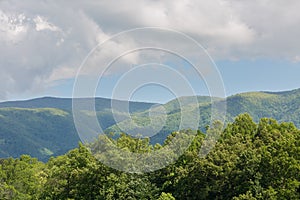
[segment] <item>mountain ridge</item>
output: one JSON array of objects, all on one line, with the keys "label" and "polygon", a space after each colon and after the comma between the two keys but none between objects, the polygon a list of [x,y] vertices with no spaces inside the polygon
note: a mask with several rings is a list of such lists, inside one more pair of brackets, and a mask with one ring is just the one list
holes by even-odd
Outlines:
[{"label": "mountain ridge", "polygon": [[[45,162],[49,157],[64,154],[69,150],[75,148],[80,140],[74,124],[72,112],[72,98],[43,97],[24,101],[12,101],[0,103],[0,157],[18,157],[22,154],[28,154]],[[226,98],[227,110],[226,121],[231,122],[237,115],[247,112],[253,117],[255,122],[264,117],[273,118],[281,122],[292,122],[300,129],[300,89],[295,90],[275,92],[249,92],[232,95]],[[159,143],[165,139],[171,132],[178,130],[180,119],[181,108],[178,99],[174,99],[164,104],[159,104],[139,102],[129,102],[130,110],[130,114],[138,120],[137,123],[144,124],[149,123],[149,113],[150,109],[156,109],[157,105],[166,107],[167,119],[165,126],[155,136],[151,137],[152,143]],[[114,116],[111,109],[111,102],[115,101],[123,105],[128,102],[124,101],[112,100],[105,98],[96,98],[95,102],[97,117],[102,128],[107,132],[119,132]],[[200,109],[200,118],[199,129],[203,131],[210,122],[211,97],[206,96],[197,96],[198,102],[196,105],[189,97],[181,97],[189,108],[187,110]],[[122,119],[126,116],[123,111],[117,111],[113,113]],[[125,119],[119,123],[131,126]],[[214,97],[215,102],[226,100]],[[130,134],[130,126],[128,129]]]}]

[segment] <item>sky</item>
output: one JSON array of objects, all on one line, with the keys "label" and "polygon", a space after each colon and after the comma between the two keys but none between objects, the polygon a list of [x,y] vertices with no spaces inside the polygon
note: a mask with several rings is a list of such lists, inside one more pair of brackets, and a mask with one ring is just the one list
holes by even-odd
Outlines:
[{"label": "sky", "polygon": [[[71,97],[75,94],[85,96],[94,95],[104,97],[153,102],[165,102],[178,96],[197,95],[221,95],[229,96],[240,92],[257,91],[279,91],[300,88],[300,11],[300,0],[173,0],[159,1],[155,0],[93,1],[25,0],[0,0],[0,101],[27,99],[44,96]],[[195,65],[201,73],[194,69]],[[143,27],[157,27],[148,29]],[[137,49],[141,47],[149,49]]]}]

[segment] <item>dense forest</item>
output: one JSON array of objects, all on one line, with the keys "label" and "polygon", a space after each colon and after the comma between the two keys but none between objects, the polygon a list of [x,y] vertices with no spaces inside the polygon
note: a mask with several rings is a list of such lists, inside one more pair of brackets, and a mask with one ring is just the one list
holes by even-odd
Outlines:
[{"label": "dense forest", "polygon": [[[127,173],[110,168],[103,164],[92,155],[90,146],[81,145],[62,156],[52,157],[46,164],[26,155],[16,159],[10,158],[0,160],[0,199],[158,199],[162,200],[187,199],[232,199],[236,200],[249,199],[300,199],[300,131],[291,123],[284,122],[279,124],[275,119],[263,118],[256,124],[248,114],[241,114],[233,122],[226,125],[225,129],[217,122],[207,129],[207,133],[220,133],[221,135],[213,150],[204,157],[199,157],[199,150],[206,136],[198,130],[189,148],[177,161],[164,168],[152,172],[139,174]],[[162,148],[170,142],[178,134],[188,137],[192,137],[191,130],[171,133],[163,144],[151,145],[149,139],[133,138],[124,134],[116,140],[110,139],[112,144],[116,145],[126,151],[135,152],[147,152]]]},{"label": "dense forest", "polygon": [[[11,157],[18,158],[23,154],[27,154],[40,160],[46,163],[52,155],[54,157],[65,154],[70,150],[76,148],[80,139],[75,127],[72,112],[72,99],[56,98],[47,97],[24,101],[0,102],[0,157],[5,158]],[[300,128],[300,89],[281,92],[254,92],[237,94],[229,97],[226,100],[227,107],[226,114],[226,118],[227,122],[233,122],[234,118],[240,114],[244,113],[248,113],[252,116],[254,121],[258,123],[260,119],[266,117],[275,119],[279,122],[293,122],[296,127]],[[116,134],[123,132],[133,135],[137,125],[146,126],[149,124],[149,115],[153,110],[155,104],[139,102],[129,102],[100,98],[95,98],[95,104],[96,114],[100,125],[105,133],[113,132]],[[198,104],[193,104],[190,97],[181,97],[182,101],[187,103],[181,107],[177,99],[158,105],[164,107],[167,114],[165,123],[161,130],[150,139],[150,143],[154,145],[157,143],[163,144],[168,134],[178,130],[181,122],[182,111],[188,109],[191,113],[198,109],[200,113],[199,130],[205,132],[206,125],[210,124],[211,102],[212,97],[198,96]],[[114,109],[114,114],[112,114],[112,101],[118,104],[117,108],[129,104],[130,117],[135,121],[128,121],[127,114],[122,110]],[[88,111],[81,112],[88,118],[93,115]],[[125,119],[117,124],[114,118]],[[88,127],[93,131],[99,131],[97,127]],[[91,99],[81,99],[82,103],[89,102]],[[213,98],[217,102],[221,102],[225,99]],[[120,127],[125,127],[125,129],[120,130]]]}]

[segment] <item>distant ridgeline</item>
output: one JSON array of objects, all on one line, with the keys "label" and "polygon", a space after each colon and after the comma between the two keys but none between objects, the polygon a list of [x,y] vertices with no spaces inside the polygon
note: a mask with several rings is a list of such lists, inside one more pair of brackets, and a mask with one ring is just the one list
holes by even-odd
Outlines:
[{"label": "distant ridgeline", "polygon": [[[64,98],[56,98],[47,97],[23,101],[13,101],[0,103],[0,157],[4,158],[9,157],[18,157],[23,154],[28,154],[41,160],[46,161],[52,156],[62,155],[71,149],[75,148],[80,140],[74,125],[72,113],[72,99]],[[249,113],[257,123],[262,117],[273,118],[281,122],[293,122],[299,129],[300,125],[300,89],[283,92],[253,92],[234,95],[227,98],[227,121],[231,121],[237,116],[242,113]],[[156,135],[150,138],[152,144],[158,143],[162,143],[171,132],[178,130],[180,122],[181,110],[178,100],[173,100],[163,105],[167,114],[167,119],[165,125]],[[121,131],[115,121],[111,109],[111,100],[103,98],[95,98],[95,108],[99,122],[103,130],[107,133],[114,132],[117,136]],[[211,98],[204,96],[198,96],[198,104],[188,103],[190,97],[183,97],[187,107],[192,111],[199,108],[200,112],[200,118],[199,129],[203,131],[210,123]],[[155,109],[154,103],[133,102],[129,102],[129,109],[132,117],[141,125],[149,123],[149,109]],[[113,114],[121,118],[126,115],[121,111],[116,110]],[[123,128],[125,126],[130,126],[130,122],[125,120],[120,122]],[[113,100],[120,104],[127,104],[128,102]],[[214,101],[224,101],[224,99],[215,98]],[[89,99],[82,99],[83,102]],[[86,115],[91,114],[86,111]]]}]

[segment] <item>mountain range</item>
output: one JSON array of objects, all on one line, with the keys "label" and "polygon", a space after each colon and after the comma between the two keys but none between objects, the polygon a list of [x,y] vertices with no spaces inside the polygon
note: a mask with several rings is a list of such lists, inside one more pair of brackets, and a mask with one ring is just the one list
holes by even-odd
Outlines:
[{"label": "mountain range", "polygon": [[[72,112],[72,98],[61,98],[45,97],[24,101],[12,101],[0,103],[0,157],[4,158],[9,157],[18,157],[23,154],[28,154],[41,160],[46,161],[52,156],[60,155],[78,146],[80,139],[78,135],[74,124]],[[118,127],[125,127],[129,134],[138,133],[138,129],[132,125],[132,121],[137,124],[142,126],[151,124],[150,114],[156,112],[155,119],[159,119],[166,114],[165,124],[157,134],[150,137],[152,143],[162,143],[168,134],[179,129],[181,115],[183,110],[188,113],[192,112],[198,108],[200,111],[200,122],[198,128],[205,132],[205,128],[209,125],[210,121],[211,103],[211,98],[206,96],[199,96],[196,103],[190,99],[194,97],[182,97],[186,103],[180,106],[181,99],[175,99],[165,104],[159,104],[140,102],[130,102],[100,98],[95,98],[95,109],[98,120],[103,130],[107,133],[113,132],[116,135],[123,131]],[[226,118],[226,122],[232,121],[237,115],[247,112],[253,117],[255,122],[264,117],[273,118],[279,121],[293,122],[300,129],[300,89],[295,90],[279,92],[254,92],[242,93],[227,97],[226,99],[218,98],[214,98],[214,101],[226,103],[227,107]],[[129,110],[132,120],[130,121],[126,119],[126,113],[122,110],[114,109],[114,113],[111,106],[112,101],[118,105],[129,105]],[[83,103],[91,99],[88,98],[84,99],[80,99]],[[114,117],[122,120],[117,123]],[[163,106],[164,112],[159,111]],[[90,115],[87,111],[86,116]]]}]

